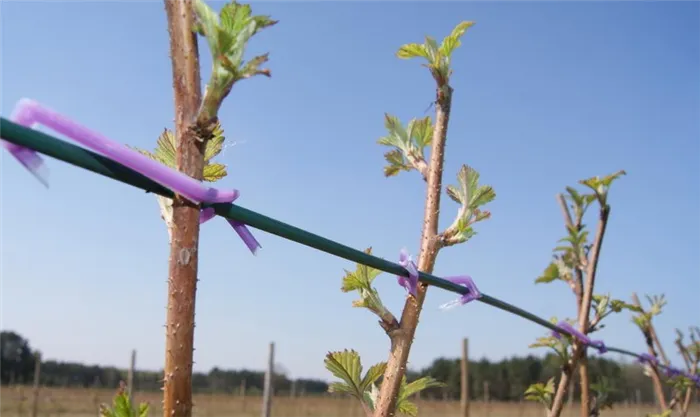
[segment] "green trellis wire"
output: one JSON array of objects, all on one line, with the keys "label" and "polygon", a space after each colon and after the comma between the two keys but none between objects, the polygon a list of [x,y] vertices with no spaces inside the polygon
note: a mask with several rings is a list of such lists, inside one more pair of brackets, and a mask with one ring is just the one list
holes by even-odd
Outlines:
[{"label": "green trellis wire", "polygon": [[[0,136],[7,141],[30,149],[81,168],[161,196],[172,198],[173,192],[137,172],[110,159],[42,132],[22,126],[0,116]],[[229,203],[204,204],[201,207],[212,207],[217,215],[243,223],[252,227],[351,261],[369,266],[388,273],[408,277],[408,271],[400,265],[366,253],[236,205]],[[519,316],[554,331],[568,333],[554,324],[532,313],[483,293],[478,301]],[[469,291],[462,286],[430,274],[419,272],[419,281],[463,296]],[[627,350],[606,346],[608,351],[639,358],[638,354]]]}]

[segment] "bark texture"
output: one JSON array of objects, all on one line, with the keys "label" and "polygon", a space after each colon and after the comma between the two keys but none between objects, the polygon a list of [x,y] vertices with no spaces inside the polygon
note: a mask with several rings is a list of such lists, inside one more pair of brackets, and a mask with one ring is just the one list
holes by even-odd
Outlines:
[{"label": "bark texture", "polygon": [[[199,206],[176,194],[172,204],[172,229],[170,250],[166,331],[166,350],[165,355],[163,417],[192,417],[192,377],[195,305],[197,281],[199,222]],[[172,66],[175,109],[175,125],[177,146],[176,159],[176,169],[201,181],[204,162],[204,141],[196,135],[197,130],[194,125],[201,100],[201,93],[197,41],[193,30],[194,12],[191,0],[165,0],[170,40],[170,51]]]}]

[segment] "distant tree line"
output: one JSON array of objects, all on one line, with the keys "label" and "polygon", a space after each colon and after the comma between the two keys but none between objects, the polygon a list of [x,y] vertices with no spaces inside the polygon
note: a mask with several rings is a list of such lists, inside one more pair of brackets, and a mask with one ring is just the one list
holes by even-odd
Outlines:
[{"label": "distant tree line", "polygon": [[[493,401],[519,401],[530,384],[544,381],[560,373],[556,359],[552,354],[541,358],[531,355],[524,357],[514,357],[495,362],[484,359],[469,362],[469,385],[471,398],[482,400],[485,396],[484,389],[488,387],[488,398]],[[127,369],[48,360],[41,363],[41,384],[45,386],[90,388],[95,387],[118,387],[119,381],[127,379]],[[624,363],[592,356],[589,360],[590,379],[595,382],[600,376],[605,376],[616,390],[613,394],[616,401],[635,400],[638,392],[642,402],[654,402],[651,381],[643,373],[642,367],[635,363]],[[2,384],[32,384],[35,362],[35,354],[28,341],[16,332],[4,331],[0,333],[0,375]],[[262,391],[264,372],[249,370],[223,370],[216,367],[207,373],[197,372],[193,374],[193,391],[199,393],[239,393],[244,385],[247,394],[255,395]],[[460,394],[460,359],[438,358],[429,366],[419,371],[408,371],[409,380],[425,375],[431,376],[447,384],[444,388],[428,389],[422,393],[423,398],[458,399]],[[327,392],[328,385],[326,381],[311,379],[290,380],[283,372],[274,375],[273,384],[278,395],[288,395],[293,391],[298,395],[318,395]],[[162,388],[162,371],[136,371],[134,377],[135,389],[142,391],[156,391]],[[579,386],[574,386],[576,399],[579,394]]]}]

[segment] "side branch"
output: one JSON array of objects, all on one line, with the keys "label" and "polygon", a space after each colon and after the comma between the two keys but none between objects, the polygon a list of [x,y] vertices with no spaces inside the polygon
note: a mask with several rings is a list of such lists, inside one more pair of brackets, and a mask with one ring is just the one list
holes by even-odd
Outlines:
[{"label": "side branch", "polygon": [[[592,249],[590,254],[590,258],[587,263],[586,280],[583,290],[582,299],[579,311],[579,327],[584,332],[588,331],[589,321],[589,314],[592,302],[592,298],[598,262],[606,229],[610,211],[609,205],[602,205],[600,209],[599,218],[596,234]],[[569,383],[570,376],[580,360],[586,352],[586,347],[579,342],[575,342],[572,356],[562,372],[562,376],[560,380],[554,397],[549,415],[553,417],[559,416],[563,407]]]}]

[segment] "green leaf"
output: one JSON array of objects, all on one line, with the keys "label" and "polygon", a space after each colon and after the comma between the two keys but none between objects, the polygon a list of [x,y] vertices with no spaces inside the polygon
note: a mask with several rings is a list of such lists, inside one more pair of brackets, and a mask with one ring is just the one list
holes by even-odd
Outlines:
[{"label": "green leaf", "polygon": [[429,59],[429,56],[425,46],[421,44],[413,43],[407,44],[401,46],[396,54],[398,58],[405,59],[409,59],[419,57]]},{"label": "green leaf", "polygon": [[[212,137],[208,140],[206,144],[204,157],[205,163],[207,163],[216,156],[222,151],[225,138],[223,130],[221,126],[220,122],[217,121],[214,129],[212,133]],[[175,141],[173,137],[172,144],[173,160],[175,155],[174,151]],[[172,138],[172,133],[166,130]]]},{"label": "green leaf", "polygon": [[412,416],[416,416],[418,412],[417,406],[408,400],[413,395],[425,389],[433,387],[443,387],[447,385],[440,382],[431,377],[423,377],[408,384],[405,375],[402,379],[397,399],[396,408],[400,413]]},{"label": "green leaf", "polygon": [[216,99],[207,102],[209,106],[214,106],[209,111],[215,114],[224,98],[236,81],[258,75],[270,76],[270,70],[259,68],[267,60],[267,54],[255,57],[245,64],[243,57],[247,44],[252,37],[261,30],[278,23],[267,16],[252,16],[250,5],[237,3],[233,1],[223,6],[218,17],[213,11],[203,0],[195,0],[194,7],[197,20],[196,31],[207,39],[213,61],[213,71],[211,79],[207,86],[208,94]]},{"label": "green leaf", "polygon": [[381,362],[374,365],[368,369],[360,384],[360,389],[364,392],[370,390],[372,385],[383,375],[386,369],[386,362]]},{"label": "green leaf", "polygon": [[554,376],[548,380],[546,384],[540,383],[536,383],[529,386],[526,390],[524,394],[526,400],[537,401],[543,404],[548,408],[550,408],[552,399],[555,391],[554,382]]},{"label": "green leaf", "polygon": [[396,408],[398,413],[404,414],[412,417],[416,417],[418,413],[418,408],[416,404],[407,400],[405,400],[397,404]]},{"label": "green leaf", "polygon": [[456,26],[453,30],[451,34],[444,38],[442,44],[440,45],[439,52],[443,55],[447,57],[451,56],[452,52],[462,44],[460,40],[467,30],[476,23],[472,21],[463,21]]},{"label": "green leaf", "polygon": [[267,62],[269,54],[267,52],[266,54],[259,56],[253,58],[245,64],[240,72],[242,78],[249,78],[256,75],[263,75],[267,77],[271,77],[271,72],[267,69],[261,69],[260,66]]},{"label": "green leaf", "polygon": [[639,313],[643,312],[642,308],[635,305],[627,303],[621,300],[614,299],[610,303],[610,308],[612,311],[617,313],[623,310],[627,310]]},{"label": "green leaf", "polygon": [[588,187],[594,191],[596,197],[601,205],[601,206],[605,206],[607,203],[607,195],[609,188],[613,181],[622,176],[627,174],[623,169],[612,174],[606,176],[602,178],[598,177],[598,176],[579,181],[579,183]]},{"label": "green leaf", "polygon": [[[224,178],[227,174],[226,166],[218,163],[211,163],[211,159],[218,155],[221,152],[225,138],[221,125],[217,122],[213,131],[212,136],[207,142],[205,148],[203,177],[204,181],[210,182],[214,182]],[[176,168],[176,139],[174,134],[169,129],[165,129],[158,138],[154,153],[136,148],[133,148],[142,154],[169,167]]]},{"label": "green leaf", "polygon": [[542,275],[535,280],[535,283],[549,283],[554,281],[560,279],[559,269],[556,264],[557,263],[552,262],[545,270]]},{"label": "green leaf", "polygon": [[400,121],[396,116],[386,113],[385,116],[385,127],[388,131],[388,135],[380,138],[377,143],[381,145],[394,147],[401,151],[404,156],[410,151],[410,141],[407,132],[402,126]]},{"label": "green leaf", "polygon": [[104,404],[99,405],[99,415],[103,417],[147,417],[149,409],[149,405],[146,403],[141,403],[136,411],[134,410],[127,392],[126,391],[126,383],[121,382],[116,394],[113,398],[111,407]]},{"label": "green leaf", "polygon": [[209,164],[204,166],[203,173],[203,177],[204,181],[210,182],[214,182],[219,180],[227,176],[227,170],[225,165],[217,163]]},{"label": "green leaf", "polygon": [[[347,292],[364,288],[369,290],[374,279],[382,273],[383,271],[358,263],[354,272],[347,271],[342,283],[341,291]],[[372,253],[372,247],[365,249],[364,253],[371,255]]]},{"label": "green leaf", "polygon": [[425,118],[419,119],[412,119],[409,123],[407,130],[409,132],[409,136],[420,151],[421,156],[423,156],[423,149],[432,143],[433,131],[433,124],[430,116],[426,116]]},{"label": "green leaf", "polygon": [[384,175],[388,177],[396,175],[402,171],[410,171],[412,168],[407,163],[400,149],[395,149],[384,154],[385,158],[389,164],[384,169]]},{"label": "green leaf", "polygon": [[346,392],[363,401],[363,392],[360,388],[362,368],[360,357],[356,351],[352,350],[343,350],[345,351],[331,352],[328,353],[324,362],[326,369],[330,371],[334,376],[342,380],[345,384],[333,384],[329,389],[341,390],[336,392]]},{"label": "green leaf", "polygon": [[428,59],[431,65],[437,67],[439,63],[438,61],[440,54],[438,45],[435,39],[429,36],[425,36],[425,43],[424,43],[426,51],[428,55]]}]

